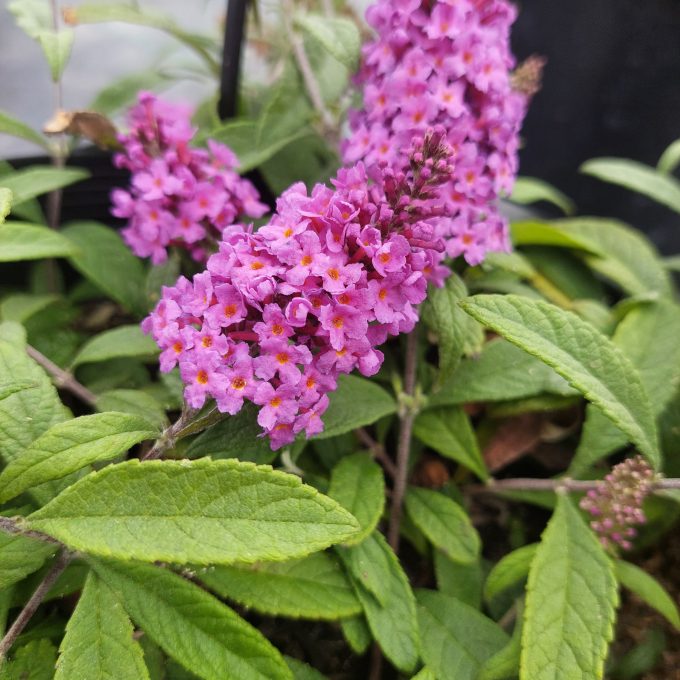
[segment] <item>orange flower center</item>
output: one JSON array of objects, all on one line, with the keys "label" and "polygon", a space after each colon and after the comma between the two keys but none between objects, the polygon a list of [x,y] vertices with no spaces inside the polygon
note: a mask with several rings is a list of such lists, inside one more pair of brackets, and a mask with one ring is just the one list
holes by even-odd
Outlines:
[{"label": "orange flower center", "polygon": [[337,281],[338,280],[340,275],[339,274],[338,270],[334,268],[331,268],[327,270],[328,277],[335,281]]},{"label": "orange flower center", "polygon": [[316,383],[313,377],[309,377],[306,382],[306,386],[308,389],[312,389],[315,385]]},{"label": "orange flower center", "polygon": [[278,407],[282,403],[282,399],[278,396],[273,398],[270,402],[270,406],[274,407],[274,408]]},{"label": "orange flower center", "polygon": [[241,391],[245,388],[247,383],[245,379],[241,377],[237,377],[232,380],[231,385],[233,389]]},{"label": "orange flower center", "polygon": [[224,313],[227,318],[229,318],[235,315],[237,311],[237,306],[234,304],[229,304],[224,307]]},{"label": "orange flower center", "polygon": [[289,237],[293,235],[293,231],[292,228],[288,227],[283,233],[284,236],[288,238]]},{"label": "orange flower center", "polygon": [[283,334],[284,330],[282,326],[278,324],[274,324],[272,327],[272,334],[277,336]]},{"label": "orange flower center", "polygon": [[350,297],[347,293],[343,293],[338,297],[338,301],[342,304],[346,305],[350,303]]},{"label": "orange flower center", "polygon": [[255,270],[256,271],[261,269],[265,266],[264,265],[261,261],[255,260],[250,265],[251,270]]},{"label": "orange flower center", "polygon": [[206,371],[202,369],[200,370],[199,370],[196,376],[196,380],[199,384],[204,385],[208,383],[208,375]]},{"label": "orange flower center", "polygon": [[389,253],[382,253],[379,255],[379,259],[382,264],[386,264],[390,261],[391,257]]},{"label": "orange flower center", "polygon": [[289,356],[286,352],[281,352],[276,355],[276,359],[279,364],[283,365],[289,362]]},{"label": "orange flower center", "polygon": [[202,345],[204,348],[208,348],[212,346],[213,342],[213,340],[211,336],[204,336],[202,340]]},{"label": "orange flower center", "polygon": [[387,296],[387,289],[381,289],[378,295],[379,299],[381,300],[385,300]]},{"label": "orange flower center", "polygon": [[306,266],[310,265],[312,262],[312,257],[308,255],[304,255],[306,256],[303,256],[300,262],[301,265]]},{"label": "orange flower center", "polygon": [[342,317],[336,317],[332,320],[332,324],[335,328],[340,329],[344,326],[344,321]]}]

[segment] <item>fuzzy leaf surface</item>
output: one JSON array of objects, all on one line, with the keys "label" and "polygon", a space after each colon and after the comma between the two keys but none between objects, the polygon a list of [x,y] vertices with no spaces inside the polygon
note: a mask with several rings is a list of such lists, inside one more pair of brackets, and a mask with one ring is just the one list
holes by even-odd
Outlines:
[{"label": "fuzzy leaf surface", "polygon": [[292,680],[292,676],[279,652],[254,628],[229,608],[194,584],[167,570],[148,565],[126,564],[100,560],[91,560],[97,574],[113,591],[133,620],[173,659],[206,680]]},{"label": "fuzzy leaf surface", "polygon": [[418,614],[423,660],[440,680],[476,680],[477,676],[486,660],[505,646],[510,639],[497,624],[473,608],[448,595],[428,590],[417,590]]},{"label": "fuzzy leaf surface", "polygon": [[39,259],[47,257],[65,257],[73,255],[76,251],[75,246],[59,233],[44,226],[15,221],[11,221],[0,225],[0,262],[10,262]]},{"label": "fuzzy leaf surface", "polygon": [[530,544],[521,547],[507,554],[493,566],[487,577],[484,588],[484,596],[487,602],[492,600],[500,594],[516,585],[527,578],[539,544]]},{"label": "fuzzy leaf surface", "polygon": [[574,314],[547,303],[528,299],[513,295],[479,295],[462,302],[463,308],[475,318],[513,343],[551,366],[590,401],[594,403],[621,429],[634,441],[655,467],[659,466],[660,460],[655,423],[649,400],[638,373],[628,358],[605,336]]},{"label": "fuzzy leaf surface", "polygon": [[413,430],[415,437],[444,456],[453,460],[473,471],[479,478],[484,480],[489,477],[477,441],[476,437],[469,420],[463,409],[457,406],[443,406],[429,409],[419,414],[415,420]]},{"label": "fuzzy leaf surface", "polygon": [[598,679],[603,677],[608,645],[612,638],[616,607],[618,603],[617,585],[611,561],[568,497],[559,493],[556,509],[543,535],[530,569],[522,638],[520,680]]},{"label": "fuzzy leaf surface", "polygon": [[105,361],[113,358],[130,357],[154,357],[158,352],[158,347],[151,337],[144,334],[138,325],[125,325],[103,332],[89,340],[79,351],[72,363],[75,366],[86,363]]},{"label": "fuzzy leaf surface", "polygon": [[[355,587],[355,591],[363,608],[370,630],[386,656],[397,668],[405,672],[411,672],[419,659],[419,640],[416,613],[415,598],[407,578],[397,558],[380,532],[375,532],[363,542],[351,548],[338,548],[338,552],[343,559]],[[365,570],[372,569],[383,582],[380,592],[380,602],[373,593],[376,589],[375,578],[371,583],[372,591],[366,588]],[[368,559],[355,559],[361,553]]]},{"label": "fuzzy leaf surface", "polygon": [[360,452],[345,457],[334,467],[331,477],[328,495],[335,500],[358,520],[361,530],[347,542],[350,546],[361,542],[375,529],[384,509],[385,499],[385,482],[382,468],[366,453]]},{"label": "fuzzy leaf surface", "polygon": [[130,461],[107,467],[80,480],[27,519],[29,525],[61,540],[71,547],[96,555],[144,561],[164,561],[202,565],[265,560],[276,561],[300,557],[345,540],[355,533],[358,527],[356,520],[333,500],[304,485],[295,476],[275,471],[268,467],[233,461]]},{"label": "fuzzy leaf surface", "polygon": [[477,559],[480,549],[480,539],[464,509],[450,498],[438,492],[428,489],[416,487],[409,487],[405,500],[405,508],[411,519],[433,545],[454,561],[461,563],[471,563]]},{"label": "fuzzy leaf surface", "polygon": [[133,627],[120,602],[109,587],[91,571],[77,605],[66,627],[66,631],[60,647],[60,653],[56,669],[55,680],[72,680],[76,678],[86,678],[90,680],[148,680],[149,676],[139,643],[133,639]]},{"label": "fuzzy leaf surface", "polygon": [[110,460],[123,453],[135,444],[146,439],[154,439],[160,433],[150,427],[148,422],[142,418],[124,413],[108,412],[81,417],[56,424],[34,441],[29,448],[11,462],[0,474],[0,502],[5,502],[28,489],[51,480],[60,479],[95,462]]},{"label": "fuzzy leaf surface", "polygon": [[361,607],[352,587],[337,560],[326,552],[317,552],[299,560],[276,563],[258,563],[252,566],[236,567],[218,566],[199,574],[199,579],[222,597],[230,598],[240,604],[266,614],[296,618],[323,619],[333,620],[361,613]]}]

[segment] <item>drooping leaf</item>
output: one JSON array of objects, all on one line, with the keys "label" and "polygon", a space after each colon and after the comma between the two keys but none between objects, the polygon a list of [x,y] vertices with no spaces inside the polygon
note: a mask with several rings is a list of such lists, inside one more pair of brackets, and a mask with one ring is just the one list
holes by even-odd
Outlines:
[{"label": "drooping leaf", "polygon": [[81,364],[104,361],[115,358],[128,357],[136,357],[145,358],[155,356],[158,352],[158,347],[151,337],[143,333],[138,325],[126,325],[102,332],[87,342],[79,351],[72,363],[73,368]]},{"label": "drooping leaf", "polygon": [[0,226],[0,262],[9,262],[38,259],[49,257],[66,257],[75,254],[76,250],[74,245],[57,232],[46,227],[20,222],[11,221]]},{"label": "drooping leaf", "polygon": [[0,111],[0,134],[7,134],[33,143],[45,149],[47,148],[47,143],[46,139],[32,128],[19,120],[11,116],[4,111]]},{"label": "drooping leaf", "polygon": [[325,677],[321,673],[311,666],[292,657],[284,656],[284,660],[293,675],[294,680],[326,680]]},{"label": "drooping leaf", "polygon": [[345,456],[334,468],[331,477],[328,495],[335,500],[358,520],[361,530],[346,543],[353,545],[361,542],[374,530],[383,512],[385,501],[385,482],[382,469],[367,453],[360,452],[349,456]]},{"label": "drooping leaf", "polygon": [[198,575],[200,580],[222,597],[229,598],[245,606],[266,614],[296,618],[325,619],[335,620],[360,613],[361,607],[348,580],[336,559],[324,552],[318,552],[298,560],[276,563],[259,563],[246,567],[213,567]]},{"label": "drooping leaf", "polygon": [[39,437],[0,473],[0,502],[4,502],[31,488],[52,480],[60,479],[95,462],[110,460],[127,451],[131,446],[144,440],[156,438],[160,433],[150,427],[147,421],[140,417],[123,413],[109,412],[100,414],[84,416],[56,424]]},{"label": "drooping leaf", "polygon": [[[612,340],[631,361],[638,371],[643,385],[649,397],[654,416],[659,417],[668,403],[680,381],[680,307],[669,300],[662,299],[656,302],[638,305],[629,312],[619,324]],[[589,404],[578,448],[570,466],[570,475],[582,475],[591,465],[627,443],[628,437],[595,407]]]},{"label": "drooping leaf", "polygon": [[122,3],[86,3],[69,8],[65,16],[67,23],[72,25],[118,21],[130,24],[158,29],[170,35],[194,51],[207,65],[211,70],[218,72],[219,66],[213,54],[216,47],[216,42],[208,36],[193,33],[186,31],[165,14]]},{"label": "drooping leaf", "polygon": [[529,300],[518,296],[485,295],[467,299],[461,305],[472,316],[510,341],[551,366],[596,405],[632,439],[655,467],[661,463],[655,425],[648,397],[635,368],[623,353],[605,336],[574,314],[544,302]]},{"label": "drooping leaf", "polygon": [[439,352],[439,369],[438,384],[440,385],[450,379],[457,367],[464,352],[465,339],[470,325],[477,325],[475,321],[470,319],[458,306],[458,302],[467,296],[467,289],[461,278],[452,272],[442,288],[433,288],[430,292],[427,303],[424,308],[423,317],[429,328],[436,334]]},{"label": "drooping leaf", "polygon": [[104,392],[97,397],[96,407],[99,412],[116,411],[137,415],[143,418],[155,428],[162,429],[168,424],[164,409],[159,402],[150,395],[140,390],[115,389]]},{"label": "drooping leaf", "polygon": [[0,680],[52,680],[54,676],[54,668],[57,656],[56,647],[47,639],[30,640],[24,645],[18,648],[11,659],[0,668]]},{"label": "drooping leaf", "polygon": [[326,51],[351,71],[355,70],[359,58],[361,39],[356,23],[343,17],[330,17],[309,13],[300,13],[295,17],[296,24],[321,44]]},{"label": "drooping leaf", "polygon": [[665,150],[659,159],[657,166],[657,170],[662,173],[672,173],[680,163],[680,138],[671,143]]},{"label": "drooping leaf", "polygon": [[640,193],[680,213],[680,182],[672,176],[640,163],[631,160],[615,158],[598,158],[589,160],[580,167],[580,171],[604,181],[622,186],[635,192]]},{"label": "drooping leaf", "polygon": [[111,589],[94,574],[90,572],[75,610],[66,627],[66,631],[60,647],[60,654],[56,668],[55,680],[72,680],[76,678],[87,678],[91,680],[106,680],[113,678],[120,680],[148,680],[149,676],[139,643],[133,639],[133,627],[125,611]]},{"label": "drooping leaf", "polygon": [[13,393],[0,401],[0,458],[7,464],[22,454],[31,443],[51,426],[66,419],[67,413],[60,400],[54,387],[42,368],[30,359],[23,348],[0,339],[0,375],[11,376],[14,381],[31,383],[34,387]]},{"label": "drooping leaf", "polygon": [[563,193],[548,183],[536,178],[520,176],[516,178],[510,199],[512,202],[524,205],[544,201],[552,204],[557,207],[566,215],[572,215],[575,211],[575,206],[572,200]]},{"label": "drooping leaf", "polygon": [[543,536],[530,570],[522,636],[520,680],[539,680],[561,678],[602,678],[608,645],[612,637],[615,612],[618,600],[616,582],[611,561],[568,497],[560,493],[555,511]]},{"label": "drooping leaf", "polygon": [[2,185],[12,191],[13,197],[13,204],[17,205],[34,198],[55,190],[60,189],[86,179],[90,174],[85,170],[73,168],[56,168],[48,166],[33,166],[2,176]]},{"label": "drooping leaf", "polygon": [[352,375],[341,375],[338,380],[338,389],[330,395],[330,405],[322,417],[324,424],[324,431],[313,439],[326,439],[368,425],[372,424],[381,418],[396,412],[396,403],[392,396],[374,382]]},{"label": "drooping leaf", "polygon": [[372,640],[371,632],[366,622],[365,617],[361,616],[357,616],[341,620],[341,627],[343,634],[353,652],[360,655],[364,654],[370,645]]},{"label": "drooping leaf", "polygon": [[[398,560],[380,532],[375,532],[360,544],[351,548],[337,548],[347,567],[357,595],[362,606],[371,632],[386,656],[397,668],[405,672],[412,671],[418,660],[419,639],[414,595]],[[367,580],[364,573],[369,569],[377,576],[371,580],[372,591],[366,588]],[[380,590],[381,597],[380,601],[371,593],[376,591],[377,577],[383,580]],[[355,555],[364,555],[364,559],[356,559]]]},{"label": "drooping leaf", "polygon": [[413,433],[416,438],[437,451],[442,455],[456,461],[471,470],[481,479],[487,479],[489,475],[484,464],[475,435],[468,418],[462,408],[455,406],[443,406],[429,409],[419,414],[414,423]]},{"label": "drooping leaf", "polygon": [[544,393],[549,393],[569,396],[576,393],[568,383],[549,366],[500,337],[485,344],[480,354],[475,358],[464,359],[452,378],[437,392],[429,397],[428,406],[438,406],[478,402],[511,400],[534,396]]},{"label": "drooping leaf", "polygon": [[480,560],[467,564],[452,561],[442,550],[434,549],[434,565],[437,587],[440,592],[451,596],[479,610],[482,598],[482,589],[484,578],[484,572]]},{"label": "drooping leaf", "polygon": [[107,467],[82,479],[28,518],[29,526],[54,536],[74,548],[91,554],[144,561],[164,561],[198,564],[227,564],[235,562],[275,561],[300,557],[349,538],[358,528],[356,520],[335,502],[300,482],[299,478],[261,466],[233,461],[202,461],[155,461],[144,463],[135,460]]},{"label": "drooping leaf", "polygon": [[223,459],[236,458],[243,461],[249,461],[261,464],[268,464],[276,458],[277,452],[272,451],[267,439],[259,436],[263,430],[256,421],[257,415],[256,407],[247,403],[236,415],[227,417],[198,435],[187,447],[186,456],[190,458],[209,456],[214,459]]},{"label": "drooping leaf", "polygon": [[467,564],[475,561],[479,554],[480,546],[480,539],[464,509],[450,498],[439,492],[425,488],[409,487],[405,500],[405,508],[411,519],[436,548],[442,551],[451,559],[457,562]]},{"label": "drooping leaf", "polygon": [[77,247],[78,252],[71,257],[71,262],[79,272],[103,291],[129,310],[143,315],[146,311],[144,270],[141,261],[132,254],[114,230],[98,222],[72,222],[60,232]]},{"label": "drooping leaf", "polygon": [[676,629],[680,630],[680,616],[677,605],[662,585],[652,576],[632,563],[620,560],[616,560],[615,565],[616,578],[623,586],[635,594],[646,603],[665,617]]},{"label": "drooping leaf", "polygon": [[536,554],[538,544],[531,544],[521,547],[507,554],[493,566],[487,577],[484,588],[484,597],[488,603],[500,594],[525,580],[528,576],[532,561]]},{"label": "drooping leaf", "polygon": [[170,571],[147,565],[124,564],[111,561],[93,560],[92,564],[97,574],[113,591],[131,617],[168,655],[205,680],[224,680],[227,668],[229,677],[251,680],[292,680],[292,676],[279,653],[259,632],[230,609],[200,588]]},{"label": "drooping leaf", "polygon": [[485,661],[508,643],[508,637],[497,624],[473,608],[448,595],[428,590],[417,590],[419,625],[423,660],[439,680],[475,680]]}]

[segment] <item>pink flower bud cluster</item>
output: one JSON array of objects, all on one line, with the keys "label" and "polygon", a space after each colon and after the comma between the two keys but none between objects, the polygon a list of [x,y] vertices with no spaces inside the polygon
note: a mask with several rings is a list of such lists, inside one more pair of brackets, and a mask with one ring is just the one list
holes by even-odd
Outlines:
[{"label": "pink flower bud cluster", "polygon": [[444,204],[445,214],[434,222],[450,257],[462,255],[472,265],[482,261],[487,251],[503,251],[509,248],[507,223],[500,215],[496,204],[498,197],[511,192],[518,165],[519,132],[528,104],[528,94],[513,89],[510,76],[514,61],[509,45],[509,29],[515,18],[515,10],[507,0],[377,0],[367,11],[367,20],[377,33],[376,39],[365,45],[357,83],[363,87],[363,108],[350,114],[351,136],[342,143],[343,161],[350,163],[362,160],[368,165],[381,160],[402,168],[405,162],[401,149],[412,135],[436,124],[444,126],[456,157],[456,169],[449,182],[441,188],[437,199]]},{"label": "pink flower bud cluster", "polygon": [[238,159],[228,147],[210,140],[207,150],[189,147],[196,130],[190,125],[190,112],[186,107],[161,101],[152,93],[139,94],[139,102],[129,112],[129,133],[118,136],[125,151],[114,157],[115,165],[132,171],[131,191],[117,189],[112,193],[113,215],[129,220],[122,232],[123,238],[137,256],[151,258],[154,265],[167,260],[167,248],[178,245],[187,250],[196,261],[205,262],[208,253],[214,250],[222,231],[243,216],[254,218],[264,215],[269,209],[259,199],[259,194],[253,185],[235,172]]},{"label": "pink flower bud cluster", "polygon": [[609,474],[599,483],[597,489],[589,491],[579,505],[594,518],[589,525],[597,533],[602,544],[606,548],[619,547],[627,551],[632,547],[631,540],[637,534],[634,525],[644,524],[646,520],[643,510],[643,502],[652,490],[657,477],[655,472],[641,456],[637,455],[615,466]]},{"label": "pink flower bud cluster", "polygon": [[268,223],[257,231],[238,225],[224,229],[218,252],[208,258],[207,270],[164,290],[160,303],[143,324],[144,332],[151,332],[161,349],[160,370],[168,371],[178,364],[185,387],[185,399],[191,407],[200,408],[207,398],[214,398],[220,411],[235,415],[247,400],[259,406],[258,421],[274,449],[291,442],[303,429],[308,437],[324,429],[320,417],[329,405],[328,393],[336,388],[337,375],[357,369],[366,377],[377,373],[384,357],[376,347],[392,335],[411,331],[419,316],[415,306],[424,300],[428,281],[441,284],[449,269],[441,265],[444,249],[427,220],[439,212],[433,199],[436,187],[449,179],[453,169],[442,129],[414,139],[408,153],[412,162],[406,172],[372,166],[369,176],[363,164],[340,170],[331,188],[317,183],[309,196],[303,183],[294,184],[279,197],[276,212]]}]

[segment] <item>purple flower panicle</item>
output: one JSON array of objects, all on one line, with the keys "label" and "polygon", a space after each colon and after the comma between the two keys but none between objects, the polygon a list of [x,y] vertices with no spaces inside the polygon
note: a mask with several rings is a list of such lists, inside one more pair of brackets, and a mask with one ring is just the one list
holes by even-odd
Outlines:
[{"label": "purple flower panicle", "polygon": [[273,218],[257,231],[237,224],[223,229],[219,250],[208,258],[206,270],[189,280],[181,277],[174,287],[164,288],[161,300],[142,328],[152,334],[161,349],[161,370],[168,371],[178,364],[185,386],[185,397],[190,406],[200,408],[209,397],[215,399],[218,410],[235,415],[247,400],[259,406],[258,422],[275,449],[292,441],[301,430],[309,437],[323,430],[322,416],[329,403],[328,393],[336,388],[338,376],[356,369],[366,377],[378,372],[384,356],[377,348],[389,336],[411,331],[418,318],[416,306],[425,299],[428,281],[441,285],[449,270],[441,264],[445,250],[429,221],[442,212],[436,200],[437,188],[449,181],[454,169],[443,129],[438,128],[416,136],[406,150],[409,163],[405,170],[376,165],[367,170],[362,163],[339,171],[331,188],[317,183],[309,195],[303,183],[294,184],[279,197]]},{"label": "purple flower panicle", "polygon": [[598,534],[600,541],[605,548],[613,549],[618,547],[628,551],[632,546],[631,540],[636,534],[635,525],[645,524],[646,519],[643,509],[643,502],[652,490],[658,476],[642,456],[637,455],[615,466],[609,474],[599,483],[597,489],[589,491],[580,503],[580,507],[593,518],[589,525]]},{"label": "purple flower panicle", "polygon": [[500,215],[496,205],[498,197],[511,192],[518,165],[519,132],[529,99],[540,79],[540,64],[536,59],[515,83],[510,72],[515,63],[509,45],[509,29],[515,18],[515,8],[505,0],[378,0],[367,10],[367,20],[377,33],[375,40],[365,44],[357,82],[363,89],[363,108],[350,114],[351,135],[342,145],[343,160],[350,164],[362,159],[368,165],[382,161],[402,170],[407,162],[401,150],[414,134],[438,124],[444,127],[456,158],[455,170],[449,181],[439,188],[437,200],[444,208],[443,214],[433,221],[450,257],[462,255],[472,265],[482,261],[487,251],[509,250],[507,223]]},{"label": "purple flower panicle", "polygon": [[114,157],[116,166],[128,169],[132,174],[130,191],[115,189],[112,194],[114,216],[127,219],[129,224],[122,230],[123,238],[137,256],[150,258],[155,265],[166,260],[169,247],[179,246],[187,250],[196,261],[204,263],[225,229],[244,216],[252,218],[262,217],[268,209],[259,199],[259,194],[253,185],[235,172],[238,159],[228,147],[213,141],[208,141],[208,150],[189,147],[196,130],[190,125],[190,112],[186,107],[161,101],[154,94],[142,92],[139,101],[129,112],[129,132],[118,137],[125,150]]}]

